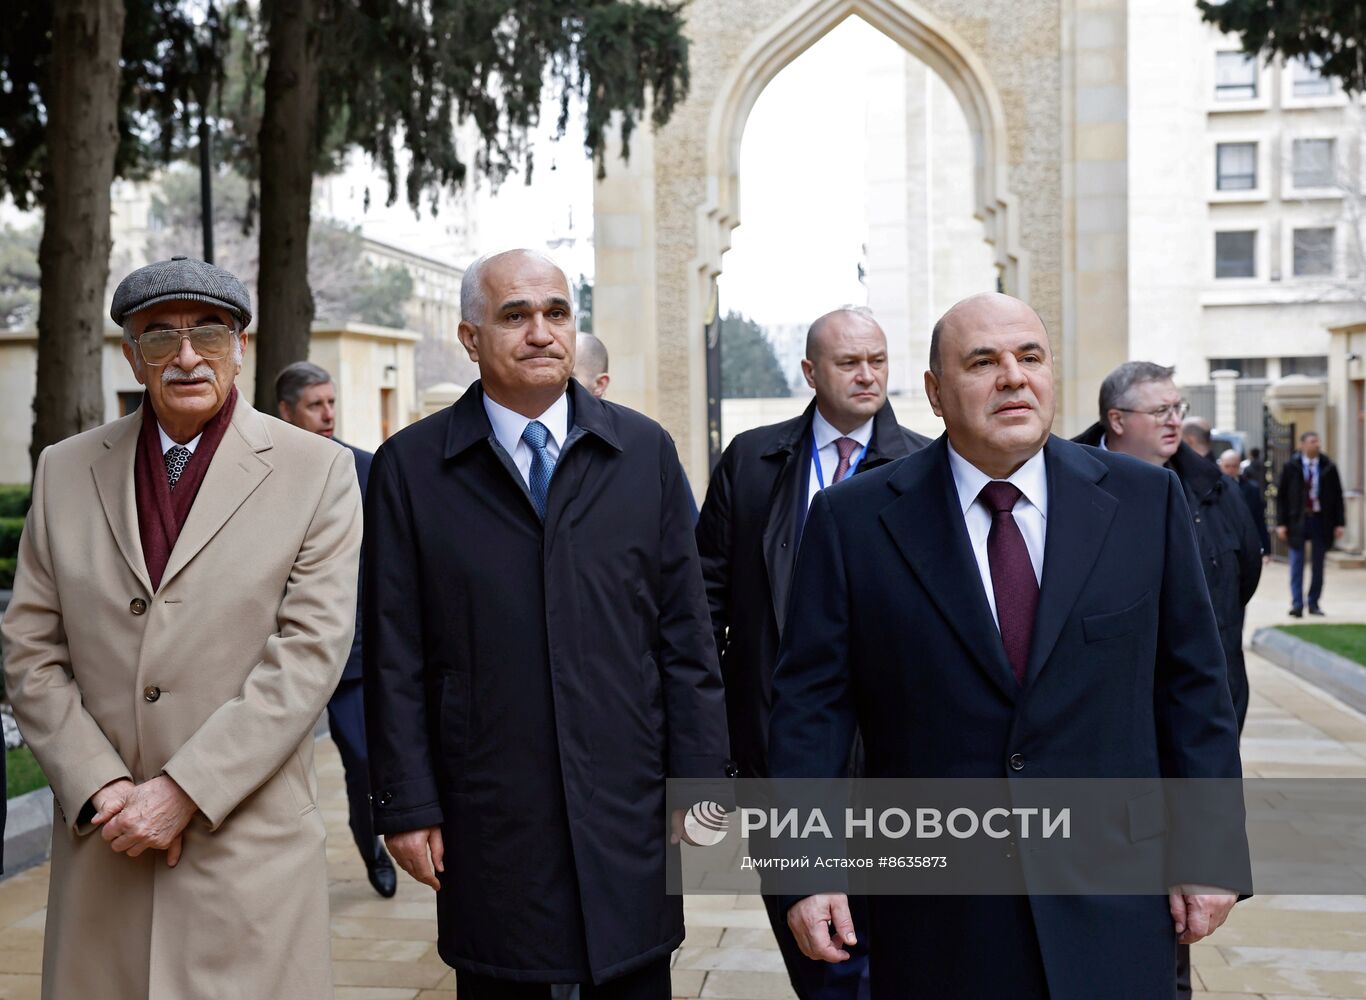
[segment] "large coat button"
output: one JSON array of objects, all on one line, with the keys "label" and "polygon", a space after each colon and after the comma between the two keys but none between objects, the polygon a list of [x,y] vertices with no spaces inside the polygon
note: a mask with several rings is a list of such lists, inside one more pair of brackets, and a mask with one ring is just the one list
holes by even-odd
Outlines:
[{"label": "large coat button", "polygon": [[145,599],[139,598],[135,598],[130,601],[129,609],[131,613],[136,616],[142,615],[146,612],[148,605]]},{"label": "large coat button", "polygon": [[1020,771],[1024,769],[1025,765],[1025,760],[1021,754],[1015,753],[1010,756],[1009,761],[1010,768],[1016,771]]},{"label": "large coat button", "polygon": [[392,803],[393,797],[392,793],[388,791],[385,791],[380,793],[378,801],[381,806],[386,806]]},{"label": "large coat button", "polygon": [[153,703],[157,701],[161,695],[161,691],[159,687],[152,685],[145,688],[143,694],[144,700],[149,703]]}]

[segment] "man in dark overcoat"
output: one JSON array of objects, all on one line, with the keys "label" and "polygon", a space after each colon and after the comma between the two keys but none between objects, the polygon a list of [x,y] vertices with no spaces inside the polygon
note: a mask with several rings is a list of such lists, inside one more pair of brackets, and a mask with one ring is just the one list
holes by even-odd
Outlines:
[{"label": "man in dark overcoat", "polygon": [[[802,370],[816,396],[800,415],[783,422],[742,432],[728,445],[712,475],[697,528],[697,540],[725,686],[732,752],[743,778],[767,778],[767,747],[772,680],[797,550],[808,506],[820,489],[920,450],[929,440],[899,425],[887,395],[887,346],[884,332],[868,309],[845,307],[820,316],[810,327]],[[786,923],[786,911],[776,896],[765,896],[765,904],[795,992],[803,1000],[841,1000],[867,994],[865,953],[837,966],[803,957]]]},{"label": "man in dark overcoat", "polygon": [[1182,485],[1200,552],[1201,566],[1219,630],[1230,691],[1241,732],[1250,699],[1242,642],[1245,607],[1258,587],[1262,568],[1262,547],[1253,518],[1235,481],[1222,476],[1219,467],[1190,445],[1183,430],[1182,415],[1187,407],[1173,379],[1175,369],[1145,361],[1128,361],[1115,368],[1102,383],[1099,395],[1100,420],[1074,439],[1078,443],[1122,453],[1173,471]]},{"label": "man in dark overcoat", "polygon": [[[1236,719],[1181,485],[1170,471],[1050,436],[1054,412],[1052,352],[1041,320],[1024,302],[993,292],[956,304],[934,329],[925,389],[947,433],[917,453],[819,493],[808,514],[775,675],[768,764],[773,779],[839,777],[856,729],[863,736],[867,777],[980,778],[1016,782],[1042,778],[1222,778],[1234,784],[1241,777]],[[1174,837],[1164,849],[1171,881],[1167,895],[1052,895],[870,896],[868,926],[855,925],[836,877],[827,891],[791,901],[787,920],[807,957],[842,963],[862,935],[871,935],[870,971],[873,999],[1009,997],[1013,1000],[1146,1000],[1175,995],[1175,944],[1193,943],[1218,928],[1251,878],[1242,815],[1220,815],[1205,844],[1188,832],[1199,819],[1174,812],[1163,817]],[[1162,831],[1143,800],[1125,803],[1138,841]],[[1030,874],[1024,852],[1006,848],[1022,876]]]},{"label": "man in dark overcoat", "polygon": [[393,435],[376,453],[369,483],[364,564],[365,695],[376,823],[399,866],[437,891],[439,953],[455,969],[461,999],[547,997],[552,984],[581,983],[583,1000],[668,1000],[669,957],[684,937],[681,897],[666,895],[666,866],[672,851],[664,793],[667,778],[723,778],[733,767],[728,760],[723,694],[680,462],[672,441],[658,424],[629,409],[597,399],[573,379],[574,325],[569,286],[558,266],[531,251],[513,251],[476,261],[463,277],[460,337],[482,376],[453,406]]}]

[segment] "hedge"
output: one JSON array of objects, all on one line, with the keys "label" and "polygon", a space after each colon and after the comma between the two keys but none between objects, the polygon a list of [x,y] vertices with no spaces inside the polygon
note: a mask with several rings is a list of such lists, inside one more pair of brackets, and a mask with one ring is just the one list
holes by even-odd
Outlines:
[{"label": "hedge", "polygon": [[17,556],[19,542],[24,524],[24,519],[20,517],[0,517],[0,559],[11,559]]},{"label": "hedge", "polygon": [[13,558],[0,558],[0,590],[9,590],[13,588],[14,575],[16,567],[17,559]]},{"label": "hedge", "polygon": [[13,517],[22,518],[26,516],[30,505],[30,487],[21,485],[0,485],[0,518],[8,518]]}]

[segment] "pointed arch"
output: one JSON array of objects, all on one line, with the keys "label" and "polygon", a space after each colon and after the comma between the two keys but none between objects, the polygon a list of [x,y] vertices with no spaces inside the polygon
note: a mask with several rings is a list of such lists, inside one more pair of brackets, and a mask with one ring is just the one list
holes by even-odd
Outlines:
[{"label": "pointed arch", "polygon": [[1028,300],[1028,260],[1018,241],[1018,213],[1006,183],[1007,145],[1004,107],[981,60],[955,32],[912,0],[804,0],[752,41],[718,91],[708,123],[706,161],[706,199],[697,212],[698,237],[693,304],[697,317],[705,317],[724,253],[730,248],[732,230],[740,224],[739,168],[741,140],[750,113],[761,92],[780,71],[849,16],[858,16],[938,73],[962,106],[973,141],[975,209],[1007,292]]}]

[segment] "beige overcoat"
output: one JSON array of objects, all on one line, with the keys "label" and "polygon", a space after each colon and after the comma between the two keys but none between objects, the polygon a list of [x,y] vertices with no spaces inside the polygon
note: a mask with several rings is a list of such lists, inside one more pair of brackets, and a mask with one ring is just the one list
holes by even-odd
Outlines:
[{"label": "beige overcoat", "polygon": [[[138,532],[133,469],[141,412],[58,443],[43,452],[35,474],[32,507],[22,536],[12,602],[2,624],[7,689],[24,736],[49,779],[57,800],[43,970],[43,997],[58,1000],[320,1000],[332,997],[324,824],[317,810],[312,729],[342,673],[354,627],[361,520],[359,493],[350,450],[257,412],[240,399],[155,593],[149,583]],[[185,833],[183,857],[173,870],[160,850],[132,859],[116,853],[78,817],[95,790],[123,775],[142,782],[164,772],[178,782],[200,808]]]}]

